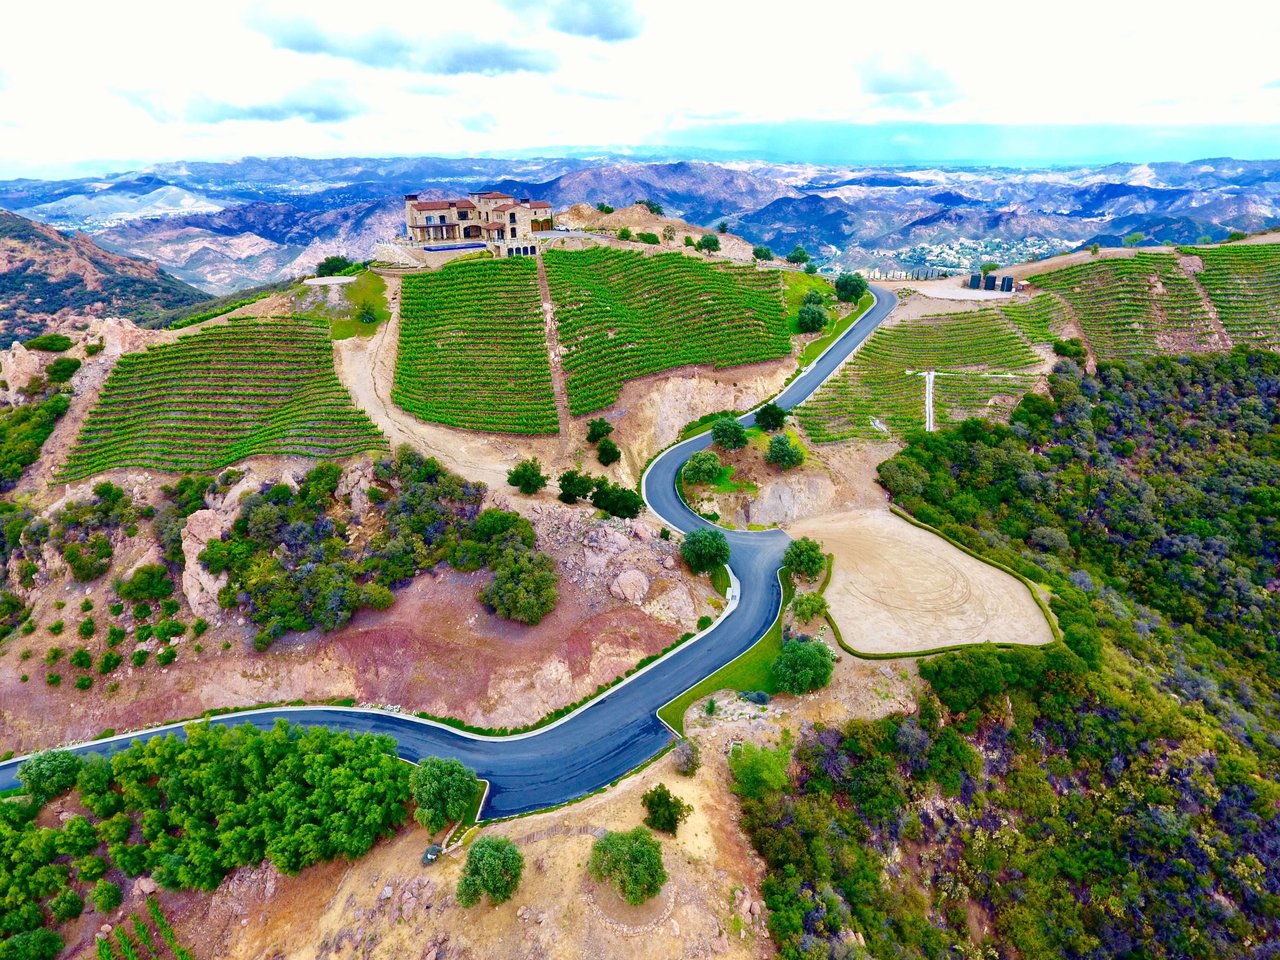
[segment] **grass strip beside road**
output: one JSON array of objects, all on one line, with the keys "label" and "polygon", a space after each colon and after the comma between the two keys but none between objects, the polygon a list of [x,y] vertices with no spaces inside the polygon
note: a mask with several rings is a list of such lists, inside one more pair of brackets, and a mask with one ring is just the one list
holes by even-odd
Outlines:
[{"label": "grass strip beside road", "polygon": [[769,630],[750,648],[729,663],[659,709],[658,717],[680,735],[684,736],[684,716],[690,705],[702,697],[722,689],[732,689],[736,691],[759,690],[772,694],[776,692],[771,676],[771,667],[782,647],[782,612],[791,601],[795,590],[789,570],[784,566],[778,573],[783,590],[782,608]]},{"label": "grass strip beside road", "polygon": [[868,291],[859,301],[856,307],[845,316],[827,327],[823,335],[807,345],[798,357],[798,362],[801,370],[812,363],[837,339],[870,309],[875,302],[872,294]]}]

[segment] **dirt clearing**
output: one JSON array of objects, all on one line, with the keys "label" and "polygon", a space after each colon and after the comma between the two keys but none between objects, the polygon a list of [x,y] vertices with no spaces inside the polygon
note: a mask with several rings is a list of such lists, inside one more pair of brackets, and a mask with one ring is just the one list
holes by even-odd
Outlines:
[{"label": "dirt clearing", "polygon": [[802,521],[787,530],[793,537],[812,536],[836,557],[833,577],[825,595],[847,644],[865,653],[911,653],[948,645],[986,642],[1040,644],[1052,641],[1051,629],[1025,586],[1011,576],[964,553],[938,537],[883,511],[856,511]]}]

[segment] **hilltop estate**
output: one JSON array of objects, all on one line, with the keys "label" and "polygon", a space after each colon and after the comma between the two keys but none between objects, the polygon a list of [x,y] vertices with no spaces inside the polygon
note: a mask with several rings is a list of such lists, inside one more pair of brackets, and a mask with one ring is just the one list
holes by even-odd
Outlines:
[{"label": "hilltop estate", "polygon": [[496,191],[470,193],[466,199],[421,200],[418,194],[405,194],[406,232],[409,240],[431,251],[486,247],[497,257],[537,255],[539,235],[552,228],[553,222],[550,202],[523,198],[518,201],[510,195]]}]

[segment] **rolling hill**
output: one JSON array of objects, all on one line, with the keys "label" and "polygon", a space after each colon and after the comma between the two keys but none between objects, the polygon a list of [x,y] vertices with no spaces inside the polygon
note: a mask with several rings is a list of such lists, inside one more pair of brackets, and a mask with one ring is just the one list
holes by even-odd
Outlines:
[{"label": "rolling hill", "polygon": [[39,333],[51,320],[77,314],[126,316],[141,321],[165,310],[195,304],[208,299],[208,294],[165,273],[153,263],[104,250],[87,236],[68,234],[8,212],[0,211],[0,347],[6,347],[15,340]]}]

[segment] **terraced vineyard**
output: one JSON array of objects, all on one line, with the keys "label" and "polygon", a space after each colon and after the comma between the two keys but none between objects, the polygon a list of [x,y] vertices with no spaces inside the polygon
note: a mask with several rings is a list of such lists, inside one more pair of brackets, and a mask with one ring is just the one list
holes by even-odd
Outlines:
[{"label": "terraced vineyard", "polygon": [[579,251],[546,250],[544,257],[552,298],[555,302],[570,410],[575,415],[596,411],[616,401],[626,380],[690,364],[713,364],[718,368],[785,357],[791,353],[778,273],[707,262],[676,253],[651,256],[603,247]]},{"label": "terraced vineyard", "polygon": [[1139,253],[1131,258],[1110,258],[1081,263],[1029,278],[1038,287],[1060,294],[1076,314],[1099,359],[1125,359],[1145,357],[1158,352],[1217,349],[1211,319],[1194,284],[1170,254]]},{"label": "terraced vineyard", "polygon": [[392,397],[397,404],[423,420],[470,429],[531,434],[559,432],[534,259],[514,258],[460,262],[430,273],[403,278],[399,347]]},{"label": "terraced vineyard", "polygon": [[1038,294],[1029,301],[1000,304],[998,308],[1030,343],[1049,343],[1062,334],[1064,326],[1071,318],[1071,312],[1059,298],[1046,294]]},{"label": "terraced vineyard", "polygon": [[328,330],[319,324],[296,318],[243,318],[183,336],[176,341],[119,358],[58,479],[70,482],[111,468],[134,467],[173,471],[213,471],[248,456],[269,454],[335,458],[388,447],[387,441],[361,410],[356,408],[335,374]]},{"label": "terraced vineyard", "polygon": [[1213,249],[1188,248],[1184,252],[1201,258],[1205,268],[1198,278],[1214,306],[1225,329],[1235,343],[1270,349],[1280,348],[1280,244],[1229,246]]},{"label": "terraced vineyard", "polygon": [[[1036,382],[1041,359],[1030,346],[1048,339],[1049,327],[1061,320],[1061,307],[1045,295],[1027,305],[927,316],[879,329],[829,382],[799,408],[798,418],[811,439],[819,443],[850,439],[888,439],[925,426],[926,384],[923,371],[937,371],[934,383],[934,423],[958,422],[972,416],[1002,415]],[[1022,329],[1033,330],[1030,338]]]}]

